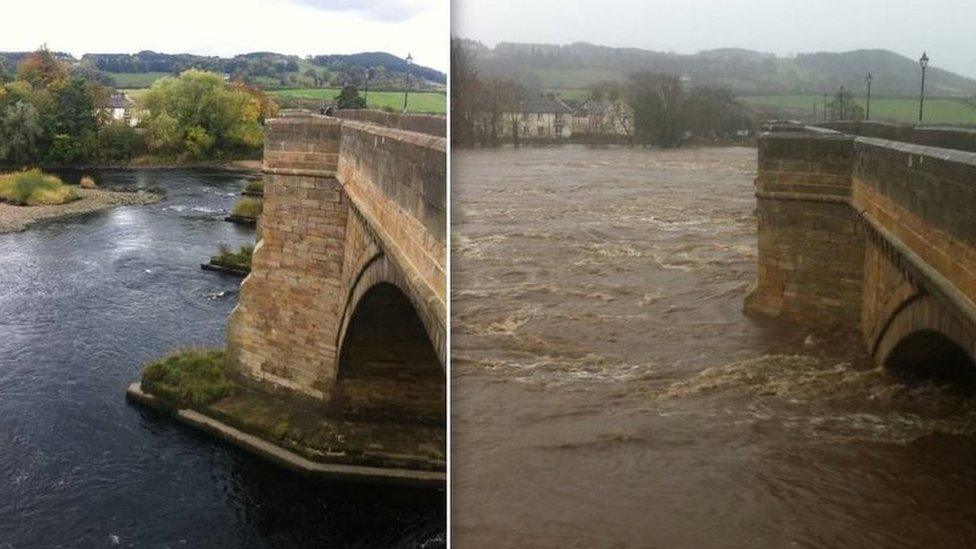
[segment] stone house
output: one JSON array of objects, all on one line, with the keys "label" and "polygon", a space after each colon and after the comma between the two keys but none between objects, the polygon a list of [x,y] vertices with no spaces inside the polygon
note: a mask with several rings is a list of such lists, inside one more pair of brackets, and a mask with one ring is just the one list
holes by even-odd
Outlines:
[{"label": "stone house", "polygon": [[572,131],[573,135],[609,136],[632,137],[634,132],[634,110],[628,103],[620,99],[614,100],[590,98],[583,102],[574,112],[572,122]]},{"label": "stone house", "polygon": [[502,124],[502,136],[508,138],[516,137],[521,140],[530,139],[566,139],[572,135],[572,117],[573,111],[562,100],[550,95],[539,95],[526,98],[519,102],[518,112],[504,112]]}]

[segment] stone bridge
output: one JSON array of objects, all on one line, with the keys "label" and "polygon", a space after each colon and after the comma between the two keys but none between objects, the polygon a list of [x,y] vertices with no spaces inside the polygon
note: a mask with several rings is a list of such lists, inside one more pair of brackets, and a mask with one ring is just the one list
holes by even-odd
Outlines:
[{"label": "stone bridge", "polygon": [[446,415],[446,140],[442,137],[378,125],[372,122],[299,113],[269,121],[266,127],[263,171],[265,175],[264,205],[250,274],[244,281],[228,327],[228,357],[238,379],[261,389],[309,401],[346,417],[444,424]]},{"label": "stone bridge", "polygon": [[[849,133],[799,126],[774,127],[760,138],[757,187],[759,235],[758,282],[746,305],[751,310],[793,320],[859,328],[868,349],[877,362],[913,377],[930,376],[956,380],[976,377],[973,360],[976,355],[976,153],[967,151],[976,143],[968,130],[896,131],[891,126],[864,124],[838,127]],[[875,135],[913,139],[916,143],[880,138]]]}]

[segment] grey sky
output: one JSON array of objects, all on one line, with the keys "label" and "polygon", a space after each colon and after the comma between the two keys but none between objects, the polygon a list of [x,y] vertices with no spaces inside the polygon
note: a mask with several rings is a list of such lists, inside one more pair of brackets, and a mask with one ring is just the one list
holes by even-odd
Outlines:
[{"label": "grey sky", "polygon": [[535,42],[564,44],[579,41],[605,45],[687,53],[722,47],[738,47],[781,54],[873,48],[888,49],[915,59],[926,49],[933,65],[976,78],[976,0],[818,0],[797,1],[785,0],[670,0],[452,0],[452,32],[456,35],[479,40],[490,46],[502,41]]},{"label": "grey sky", "polygon": [[447,72],[449,61],[449,0],[167,0],[163,2],[149,2],[142,0],[33,0],[18,3],[1,0],[0,14],[3,20],[18,23],[5,25],[0,37],[0,51],[32,50],[45,43],[52,49],[74,54],[132,52],[148,49],[162,52],[230,56],[244,52],[267,51],[301,55],[385,51],[401,57],[411,53],[417,63]]}]

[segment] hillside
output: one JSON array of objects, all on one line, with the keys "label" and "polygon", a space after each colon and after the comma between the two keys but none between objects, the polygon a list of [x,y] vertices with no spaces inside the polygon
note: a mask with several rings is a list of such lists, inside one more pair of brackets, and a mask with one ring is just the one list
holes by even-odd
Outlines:
[{"label": "hillside", "polygon": [[[872,88],[878,95],[911,96],[918,93],[920,71],[917,61],[886,50],[858,50],[840,53],[810,53],[787,57],[748,50],[731,48],[704,51],[691,55],[659,52],[634,48],[617,48],[581,43],[563,45],[500,43],[494,49],[466,40],[480,71],[490,74],[518,78],[526,87],[571,89],[586,87],[602,80],[620,80],[633,72],[643,70],[678,73],[690,79],[692,85],[723,85],[740,94],[786,94],[819,93],[836,90],[842,85],[855,90],[863,88],[865,75],[870,71],[875,79]],[[976,94],[976,80],[930,66],[926,79],[927,91],[934,96],[970,97]]]},{"label": "hillside", "polygon": [[[229,58],[188,54],[165,54],[146,50],[135,53],[88,53],[77,59],[68,54],[58,52],[59,57],[71,63],[90,67],[111,76],[120,87],[141,87],[149,84],[161,75],[178,73],[189,68],[195,68],[223,73],[259,84],[272,87],[342,85],[346,83],[361,85],[368,71],[374,71],[370,86],[376,88],[402,88],[406,69],[406,60],[384,52],[368,52],[345,55],[318,55],[305,58],[271,52],[257,52],[242,54]],[[446,84],[446,74],[428,67],[415,65],[410,68],[411,81],[440,86]],[[0,52],[0,71],[12,72],[27,52]]]}]

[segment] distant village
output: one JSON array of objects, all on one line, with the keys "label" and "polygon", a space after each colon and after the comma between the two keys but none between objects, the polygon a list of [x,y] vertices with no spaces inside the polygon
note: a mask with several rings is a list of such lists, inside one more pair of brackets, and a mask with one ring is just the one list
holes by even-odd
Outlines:
[{"label": "distant village", "polygon": [[[582,142],[633,143],[635,136],[635,110],[628,101],[618,98],[610,99],[597,92],[585,99],[561,98],[557,93],[525,93],[520,100],[511,102],[501,116],[502,121],[497,129],[497,135],[502,140],[511,142],[569,140]],[[740,124],[729,126],[721,132],[696,132],[692,129],[681,130],[680,140],[686,141],[699,137],[714,139],[738,140],[747,139],[753,135],[753,126],[747,117],[739,117]]]},{"label": "distant village", "polygon": [[503,138],[517,140],[546,139],[544,140],[592,137],[631,139],[634,133],[634,109],[621,99],[612,100],[592,97],[583,101],[565,100],[553,94],[538,94],[533,96],[529,96],[518,102],[518,111],[505,113],[503,117],[507,124],[503,124],[501,134]]}]

